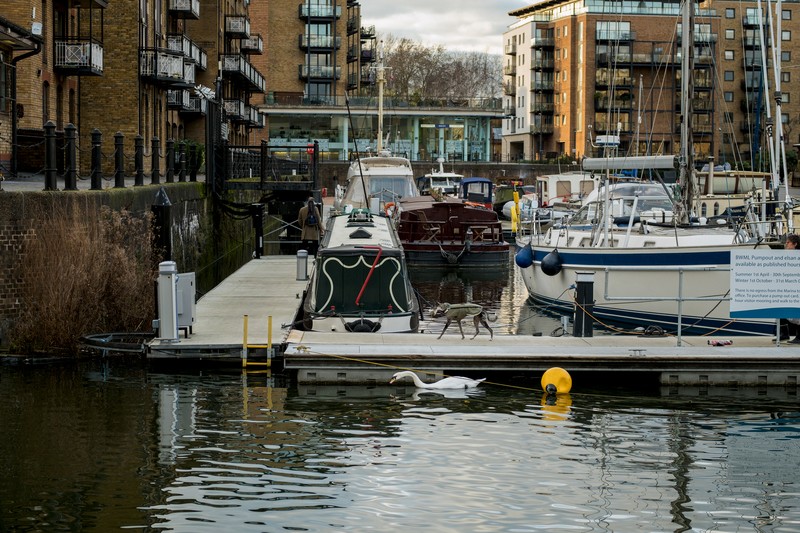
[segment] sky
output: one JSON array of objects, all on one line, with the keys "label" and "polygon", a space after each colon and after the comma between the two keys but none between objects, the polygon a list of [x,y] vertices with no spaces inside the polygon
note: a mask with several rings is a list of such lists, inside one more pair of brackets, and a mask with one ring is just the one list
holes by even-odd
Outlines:
[{"label": "sky", "polygon": [[450,51],[470,51],[502,54],[502,34],[517,19],[508,15],[510,11],[536,3],[534,0],[360,0],[362,26],[375,25],[378,36],[391,34],[399,38],[405,37],[423,44],[427,46],[441,44]]}]

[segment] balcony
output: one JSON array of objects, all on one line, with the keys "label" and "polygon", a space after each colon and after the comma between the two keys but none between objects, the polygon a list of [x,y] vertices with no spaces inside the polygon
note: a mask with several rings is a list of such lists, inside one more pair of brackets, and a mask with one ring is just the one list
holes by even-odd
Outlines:
[{"label": "balcony", "polygon": [[374,39],[376,36],[376,29],[374,25],[370,26],[362,27],[360,33],[361,39]]},{"label": "balcony", "polygon": [[554,47],[555,43],[554,37],[550,36],[542,37],[538,37],[538,36],[533,39],[531,44],[531,48],[535,49],[540,48],[550,48]]},{"label": "balcony", "polygon": [[605,121],[599,121],[595,123],[593,128],[596,133],[608,134],[627,133],[631,133],[631,123],[628,121],[614,122],[610,123]]},{"label": "balcony", "polygon": [[245,121],[248,126],[255,128],[263,128],[265,124],[264,117],[257,109],[250,106],[246,106],[245,113],[246,111],[246,119]]},{"label": "balcony", "polygon": [[597,75],[595,82],[595,87],[602,87],[612,85],[615,87],[633,87],[633,78],[628,76],[619,76]]},{"label": "balcony", "polygon": [[534,102],[531,107],[531,112],[535,114],[553,114],[555,107],[554,102]]},{"label": "balcony", "polygon": [[636,38],[636,33],[632,31],[614,30],[608,30],[596,29],[596,41],[613,41],[617,42],[622,41],[634,41]]},{"label": "balcony", "polygon": [[503,108],[503,115],[506,117],[512,117],[516,116],[516,108],[512,106],[508,106]]},{"label": "balcony", "polygon": [[512,82],[504,82],[503,85],[503,92],[505,95],[512,96],[516,95],[516,85]]},{"label": "balcony", "polygon": [[325,66],[317,66],[299,65],[299,78],[303,80],[314,79],[327,80],[340,79],[341,75],[341,67]]},{"label": "balcony", "polygon": [[626,53],[619,53],[613,54],[605,53],[601,53],[596,55],[596,61],[597,65],[608,65],[609,63],[616,64],[624,64],[631,63],[632,59],[633,59],[632,54]]},{"label": "balcony", "polygon": [[89,39],[71,39],[67,40],[55,40],[54,68],[68,75],[102,75],[104,67],[104,49],[102,43]]},{"label": "balcony", "polygon": [[240,51],[245,54],[263,54],[263,40],[260,34],[256,34],[249,37],[250,38],[241,39],[240,44]]},{"label": "balcony", "polygon": [[517,53],[517,44],[515,43],[510,43],[505,45],[504,50],[505,55],[516,55]]},{"label": "balcony", "polygon": [[759,18],[757,14],[753,13],[751,14],[747,14],[742,17],[742,25],[746,27],[757,27],[763,25],[765,28],[768,27],[768,21],[765,15],[761,17],[763,18]]},{"label": "balcony", "polygon": [[182,34],[169,34],[167,37],[167,47],[168,49],[181,54],[195,65],[204,70],[207,68],[207,55],[205,51],[194,43],[191,39]]},{"label": "balcony", "polygon": [[360,58],[362,63],[372,63],[376,61],[374,50],[370,48],[361,48]]},{"label": "balcony", "polygon": [[309,20],[313,19],[334,20],[341,17],[341,6],[333,6],[328,4],[316,3],[304,3],[299,5],[299,17],[304,20]]},{"label": "balcony", "polygon": [[554,58],[534,58],[532,61],[532,69],[537,70],[550,70],[554,69]]},{"label": "balcony", "polygon": [[517,70],[516,65],[510,64],[509,65],[505,65],[503,68],[503,74],[506,75],[515,75]]},{"label": "balcony", "polygon": [[188,19],[200,19],[200,0],[169,0],[168,7],[170,14],[174,17]]},{"label": "balcony", "polygon": [[554,131],[554,124],[534,124],[530,126],[529,131],[532,134],[552,134]]},{"label": "balcony", "polygon": [[169,86],[184,86],[189,87],[194,84],[194,63],[189,63],[191,70],[190,80],[186,77],[188,68],[187,70],[185,63],[185,58],[182,53],[166,49],[147,48],[145,49],[140,49],[140,76],[144,79],[150,82]]},{"label": "balcony", "polygon": [[220,58],[223,76],[229,76],[240,82],[244,82],[250,86],[242,88],[250,92],[259,92],[263,93],[265,90],[265,80],[262,74],[241,54],[222,54]]},{"label": "balcony", "polygon": [[305,35],[301,34],[298,37],[299,48],[303,50],[327,50],[327,51],[339,49],[341,45],[341,37],[328,35]]},{"label": "balcony", "polygon": [[180,111],[184,109],[188,109],[191,105],[190,100],[191,91],[187,89],[182,90],[167,90],[167,107],[171,109],[176,109]]},{"label": "balcony", "polygon": [[357,73],[350,73],[347,77],[347,89],[350,90],[358,88],[359,78],[359,74]]},{"label": "balcony", "polygon": [[231,38],[239,38],[246,39],[250,37],[250,21],[246,16],[240,15],[225,15],[225,29],[226,37]]},{"label": "balcony", "polygon": [[236,122],[242,122],[249,118],[249,113],[246,108],[248,107],[242,100],[234,99],[224,99],[224,109],[229,120]]},{"label": "balcony", "polygon": [[354,35],[358,33],[360,26],[360,17],[356,16],[348,18],[346,29],[348,35]]},{"label": "balcony", "polygon": [[622,98],[622,95],[616,98],[602,97],[595,97],[595,110],[600,111],[609,110],[630,109],[632,100],[631,98]]},{"label": "balcony", "polygon": [[532,91],[553,91],[555,82],[552,78],[548,80],[534,80],[531,82],[530,89]]}]

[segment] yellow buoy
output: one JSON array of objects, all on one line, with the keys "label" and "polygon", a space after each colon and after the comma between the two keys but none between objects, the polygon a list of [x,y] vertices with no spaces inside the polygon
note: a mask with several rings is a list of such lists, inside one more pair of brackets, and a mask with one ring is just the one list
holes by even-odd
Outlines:
[{"label": "yellow buoy", "polygon": [[544,391],[550,394],[562,394],[570,392],[572,385],[572,379],[569,373],[565,370],[559,367],[554,367],[547,370],[543,375],[541,379],[541,385]]}]

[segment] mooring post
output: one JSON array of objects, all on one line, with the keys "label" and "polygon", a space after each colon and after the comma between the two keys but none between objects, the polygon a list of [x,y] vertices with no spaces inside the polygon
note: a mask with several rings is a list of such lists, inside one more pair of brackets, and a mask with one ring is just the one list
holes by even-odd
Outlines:
[{"label": "mooring post", "polygon": [[43,125],[45,141],[45,166],[44,170],[45,178],[44,191],[57,191],[56,145],[55,140],[55,132],[56,126],[52,121],[48,121]]},{"label": "mooring post", "polygon": [[160,140],[158,136],[153,136],[151,142],[151,184],[160,184],[160,166],[159,162],[160,156]]},{"label": "mooring post", "polygon": [[178,141],[178,180],[180,182],[186,182],[186,141]]},{"label": "mooring post", "polygon": [[102,132],[96,128],[91,131],[91,142],[92,146],[91,159],[91,190],[101,190],[103,177],[102,168]]},{"label": "mooring post", "polygon": [[144,185],[144,139],[141,135],[137,135],[134,139],[135,155],[134,153],[135,179],[134,186],[140,186]]},{"label": "mooring post", "polygon": [[114,134],[115,155],[114,153],[115,173],[115,188],[125,188],[124,165],[124,134],[119,131]]},{"label": "mooring post", "polygon": [[166,140],[166,183],[174,183],[174,140],[170,138]]},{"label": "mooring post", "polygon": [[77,168],[76,145],[76,126],[69,122],[65,127],[66,152],[67,166],[65,173],[65,183],[64,190],[69,190],[71,191],[78,190],[77,183]]},{"label": "mooring post", "polygon": [[593,273],[587,272],[577,272],[576,281],[576,294],[575,317],[573,331],[573,336],[578,337],[593,337],[593,323],[592,319],[593,303]]},{"label": "mooring post", "polygon": [[158,253],[161,253],[161,261],[170,261],[172,252],[171,223],[171,203],[165,190],[162,186],[157,193],[151,209],[154,217],[153,224],[155,235],[155,245]]},{"label": "mooring post", "polygon": [[255,247],[253,257],[256,258],[261,258],[263,249],[263,242],[264,230],[263,226],[264,216],[264,204],[260,203],[250,204],[250,207],[252,222],[255,232]]}]

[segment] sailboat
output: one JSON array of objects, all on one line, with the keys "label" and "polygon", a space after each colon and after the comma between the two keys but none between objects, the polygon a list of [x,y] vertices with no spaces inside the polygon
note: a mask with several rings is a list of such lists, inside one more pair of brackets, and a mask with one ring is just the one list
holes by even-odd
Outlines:
[{"label": "sailboat", "polygon": [[386,213],[400,198],[418,195],[409,159],[393,156],[382,148],[382,108],[384,73],[381,61],[377,73],[379,100],[377,156],[357,157],[348,170],[346,189],[337,197],[315,260],[313,272],[304,297],[302,323],[305,330],[340,332],[416,332],[419,324],[419,304],[410,281],[404,252],[393,221]]},{"label": "sailboat", "polygon": [[[699,335],[716,334],[775,334],[775,321],[764,319],[730,319],[730,253],[739,250],[767,249],[776,226],[756,215],[752,208],[738,224],[725,217],[695,217],[692,203],[698,192],[691,155],[691,120],[682,120],[680,156],[648,156],[589,158],[584,160],[582,168],[601,174],[602,180],[597,201],[584,205],[576,215],[540,234],[518,237],[516,263],[530,295],[535,302],[566,313],[575,310],[574,295],[579,284],[592,289],[583,304],[595,319],[605,325],[649,328],[654,331]],[[677,169],[679,173],[679,188],[676,192],[659,183],[643,183],[632,189],[614,191],[610,185],[610,171],[625,169]],[[693,3],[685,1],[682,7],[682,42],[684,49],[682,66],[682,115],[691,118],[692,54],[694,39]]]}]

